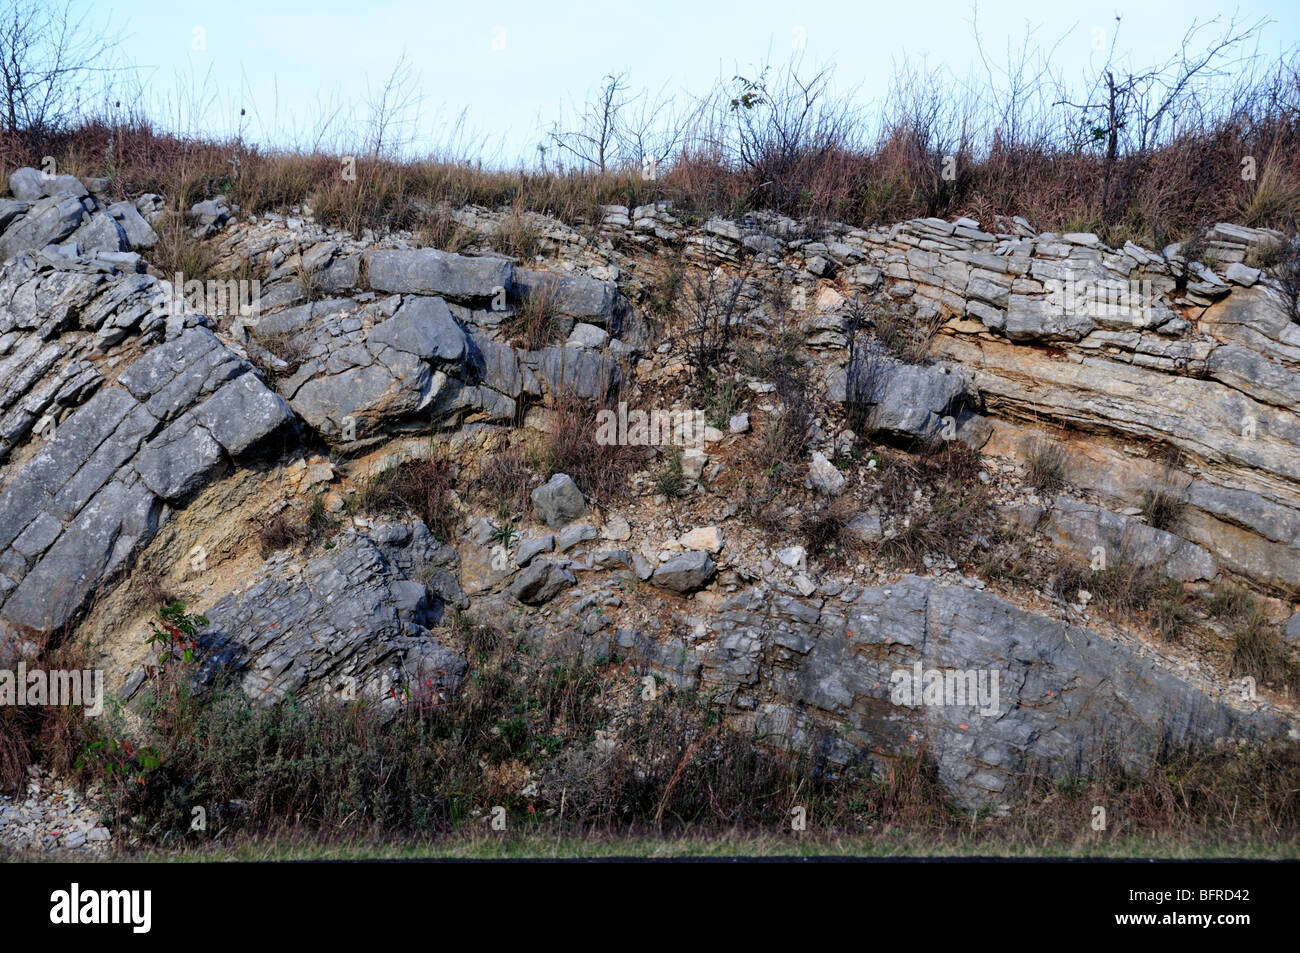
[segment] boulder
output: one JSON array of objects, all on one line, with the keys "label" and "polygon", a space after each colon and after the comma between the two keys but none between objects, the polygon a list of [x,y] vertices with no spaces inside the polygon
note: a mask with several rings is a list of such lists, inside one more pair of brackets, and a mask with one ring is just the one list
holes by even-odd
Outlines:
[{"label": "boulder", "polygon": [[620,380],[618,364],[607,356],[582,347],[566,346],[548,346],[531,359],[536,367],[536,372],[551,394],[563,393],[589,400],[604,399],[617,393]]},{"label": "boulder", "polygon": [[878,353],[858,355],[851,366],[836,377],[829,389],[829,396],[836,400],[855,399],[871,409],[867,422],[871,432],[903,439],[932,439],[942,429],[942,418],[956,410],[970,396],[972,389],[965,371],[947,364],[917,365],[897,363]]},{"label": "boulder", "polygon": [[365,255],[370,287],[377,291],[442,296],[459,301],[479,301],[504,295],[511,284],[513,265],[508,259],[487,257],[471,258],[434,249],[376,250]]},{"label": "boulder", "polygon": [[546,483],[532,491],[531,499],[538,518],[553,528],[560,528],[586,513],[586,502],[580,490],[567,474],[557,473]]},{"label": "boulder", "polygon": [[515,557],[516,564],[520,567],[524,567],[538,555],[553,550],[555,543],[555,536],[550,533],[544,533],[521,538]]},{"label": "boulder", "polygon": [[294,415],[288,404],[278,395],[269,389],[254,374],[244,374],[224,385],[210,398],[194,408],[193,414],[196,421],[210,432],[217,442],[233,456],[238,456],[254,449],[261,441],[292,423]]},{"label": "boulder", "polygon": [[102,212],[96,212],[91,216],[90,221],[78,228],[69,236],[69,240],[75,241],[86,254],[97,252],[119,252],[129,250],[131,246],[124,230],[112,216]]},{"label": "boulder", "polygon": [[1218,570],[1215,559],[1207,550],[1174,534],[1148,525],[1140,521],[1093,504],[1058,497],[1047,518],[1046,531],[1054,542],[1075,552],[1078,557],[1086,561],[1096,546],[1104,547],[1109,562],[1124,560],[1145,567],[1155,567],[1175,581],[1188,582],[1213,579]]},{"label": "boulder", "polygon": [[595,527],[589,524],[574,524],[565,527],[560,533],[556,541],[556,548],[563,552],[581,543],[597,538],[598,532]]},{"label": "boulder", "polygon": [[110,216],[115,219],[125,235],[128,249],[145,249],[153,247],[158,242],[158,236],[133,203],[126,201],[122,201],[108,206],[104,211]]},{"label": "boulder", "polygon": [[61,175],[52,175],[30,167],[25,167],[17,169],[9,178],[9,187],[14,198],[22,201],[33,202],[50,196],[70,196],[78,199],[88,196],[87,188],[74,176],[65,174]]},{"label": "boulder", "polygon": [[651,577],[652,584],[683,594],[691,592],[706,586],[716,574],[716,568],[711,558],[704,551],[694,550],[675,557],[663,563],[656,569]]},{"label": "boulder", "polygon": [[400,308],[392,318],[373,327],[367,339],[373,351],[376,345],[385,345],[414,355],[424,360],[436,360],[446,362],[458,362],[464,359],[469,343],[464,331],[457,323],[442,298],[412,297]]},{"label": "boulder", "polygon": [[[1106,752],[1128,770],[1143,771],[1164,743],[1210,745],[1218,738],[1283,738],[1295,725],[1275,710],[1236,708],[1167,661],[1099,631],[1021,609],[995,594],[910,574],[882,585],[844,592],[833,608],[815,599],[750,588],[721,598],[710,617],[711,638],[695,657],[702,661],[701,683],[716,703],[732,704],[772,739],[807,744],[827,730],[835,735],[829,757],[838,764],[930,752],[941,784],[957,803],[971,807],[1010,803],[1027,777],[1039,771],[1061,778]],[[926,684],[936,684],[943,691],[926,693]]]},{"label": "boulder", "polygon": [[822,452],[814,452],[809,465],[808,474],[808,483],[810,487],[820,493],[830,496],[837,496],[842,492],[846,483],[846,477]]},{"label": "boulder", "polygon": [[704,551],[715,555],[721,551],[724,545],[723,535],[717,526],[707,526],[694,529],[683,535],[679,541],[682,547],[687,549]]},{"label": "boulder", "polygon": [[136,457],[134,465],[143,483],[157,495],[170,502],[180,501],[205,484],[222,463],[222,448],[207,430],[197,424],[191,416],[185,414],[165,431],[146,445]]},{"label": "boulder", "polygon": [[541,296],[553,312],[593,325],[609,327],[614,317],[619,295],[615,284],[584,276],[568,276],[516,268],[513,277],[513,289],[516,296],[523,300]]},{"label": "boulder", "polygon": [[538,558],[533,560],[527,567],[520,572],[511,585],[511,594],[520,602],[531,605],[539,605],[549,601],[565,589],[577,583],[576,576],[567,570],[556,565],[548,560]]},{"label": "boulder", "polygon": [[37,200],[24,215],[12,223],[0,237],[0,260],[6,260],[27,251],[39,250],[50,244],[62,241],[72,234],[81,224],[87,212],[86,206],[81,198],[69,194]]}]

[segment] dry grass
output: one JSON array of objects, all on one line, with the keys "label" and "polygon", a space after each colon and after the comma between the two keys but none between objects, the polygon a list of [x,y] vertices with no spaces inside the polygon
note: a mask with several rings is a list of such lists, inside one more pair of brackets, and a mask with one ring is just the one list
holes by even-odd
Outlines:
[{"label": "dry grass", "polygon": [[276,551],[322,541],[334,532],[339,522],[327,512],[323,493],[315,496],[307,507],[293,506],[281,510],[263,522],[257,533],[263,558],[267,557]]},{"label": "dry grass", "polygon": [[554,309],[555,280],[547,276],[515,305],[513,314],[503,323],[503,330],[514,347],[532,351],[539,350],[549,345],[562,343],[566,324]]},{"label": "dry grass", "polygon": [[1048,564],[1046,588],[1064,602],[1077,603],[1080,591],[1091,593],[1090,607],[1115,620],[1138,624],[1157,634],[1162,640],[1172,642],[1183,637],[1191,618],[1191,600],[1182,585],[1166,576],[1158,566],[1140,564],[1122,553],[1108,560],[1104,568],[1092,569],[1089,564],[1070,554],[1059,554]]},{"label": "dry grass", "polygon": [[249,359],[262,374],[267,383],[273,387],[280,379],[292,376],[307,356],[308,342],[305,336],[294,332],[278,332],[270,334],[254,335],[254,347],[249,347]]},{"label": "dry grass", "polygon": [[[11,704],[0,705],[0,791],[20,791],[29,765],[38,764],[45,769],[66,775],[77,757],[81,735],[87,722],[83,708],[67,705],[19,705]],[[26,659],[27,669],[79,671],[91,668],[86,646],[66,630],[53,634],[26,632],[21,634],[34,650]]]},{"label": "dry grass", "polygon": [[1249,590],[1230,584],[1223,584],[1217,588],[1207,607],[1208,612],[1227,626],[1229,665],[1233,675],[1253,678],[1260,684],[1300,688],[1300,669],[1275,625],[1270,622],[1259,599]]},{"label": "dry grass", "polygon": [[453,253],[457,252],[471,242],[474,237],[473,233],[455,220],[445,208],[438,208],[422,217],[416,231],[417,242],[422,247],[430,247]]},{"label": "dry grass", "polygon": [[1186,507],[1186,503],[1175,490],[1166,486],[1160,486],[1143,492],[1140,507],[1150,526],[1166,531],[1171,531],[1176,528]]},{"label": "dry grass", "polygon": [[534,446],[531,464],[546,480],[556,473],[564,473],[570,476],[588,499],[594,499],[601,505],[630,497],[630,476],[644,464],[647,450],[643,447],[601,443],[596,440],[599,404],[567,396],[558,399],[553,409],[553,428]]},{"label": "dry grass", "polygon": [[1041,493],[1048,494],[1054,493],[1066,485],[1066,454],[1063,446],[1058,442],[1042,437],[1035,437],[1025,441],[1022,448],[1024,464],[1026,469],[1025,482]]},{"label": "dry grass", "polygon": [[505,518],[522,510],[527,503],[532,476],[527,464],[524,449],[517,447],[510,447],[484,456],[479,463],[478,474],[472,485],[479,498],[491,504],[496,512]]},{"label": "dry grass", "polygon": [[[984,101],[975,113],[964,114],[967,92],[935,78],[899,74],[871,138],[869,118],[850,103],[830,95],[825,75],[798,79],[788,68],[765,69],[746,93],[729,80],[701,98],[672,154],[649,179],[631,162],[559,173],[539,168],[491,169],[463,158],[404,162],[358,154],[349,166],[335,154],[266,152],[237,141],[177,139],[137,116],[122,124],[91,116],[64,130],[0,135],[0,172],[54,156],[61,169],[84,175],[109,175],[117,198],[155,191],[179,208],[220,193],[249,213],[311,205],[321,222],[350,230],[433,227],[448,245],[456,233],[428,220],[435,207],[483,206],[520,216],[501,238],[502,249],[527,258],[537,238],[522,222],[524,212],[541,212],[592,230],[599,223],[601,204],[633,206],[668,200],[687,225],[717,214],[734,218],[757,208],[860,226],[920,216],[971,215],[987,225],[1020,214],[1041,230],[1092,229],[1113,246],[1130,238],[1149,248],[1192,236],[1205,222],[1228,219],[1293,231],[1300,206],[1300,135],[1294,122],[1300,79],[1293,57],[1285,56],[1268,69],[1246,72],[1232,90],[1210,85],[1188,88],[1182,123],[1147,144],[1127,141],[1113,162],[1079,129],[1077,114],[1028,105],[1052,93],[1026,88],[1012,105]],[[1242,179],[1242,157],[1258,161],[1258,176]]]},{"label": "dry grass", "polygon": [[834,565],[841,565],[857,556],[863,547],[850,529],[852,522],[859,514],[859,507],[851,498],[840,496],[825,505],[819,504],[801,513],[796,528],[808,553],[812,554]]},{"label": "dry grass", "polygon": [[353,506],[367,512],[411,513],[421,520],[439,540],[452,540],[461,516],[450,497],[457,481],[457,468],[444,453],[435,452],[427,457],[405,461],[373,475],[365,482],[351,501]]}]

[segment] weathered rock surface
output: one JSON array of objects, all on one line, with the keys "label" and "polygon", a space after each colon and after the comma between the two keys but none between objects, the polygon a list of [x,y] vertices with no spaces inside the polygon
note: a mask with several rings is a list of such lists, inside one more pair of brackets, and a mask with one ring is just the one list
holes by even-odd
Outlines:
[{"label": "weathered rock surface", "polygon": [[420,575],[434,568],[455,567],[456,551],[434,540],[423,523],[380,524],[365,532],[346,530],[335,548],[297,567],[283,554],[269,558],[253,588],[221,599],[207,614],[210,621],[200,640],[201,660],[200,681],[210,681],[222,671],[238,671],[245,694],[261,703],[272,703],[291,695],[374,699],[390,710],[404,690],[427,691],[430,682],[442,692],[452,692],[466,671],[465,660],[439,643],[427,627],[437,623],[445,604]]},{"label": "weathered rock surface", "polygon": [[1173,534],[1095,505],[1058,497],[1046,517],[1046,533],[1060,545],[1072,549],[1082,557],[1089,557],[1097,547],[1101,548],[1110,562],[1123,561],[1146,567],[1156,567],[1171,578],[1183,582],[1213,579],[1217,572],[1217,565],[1212,555],[1203,548]]},{"label": "weathered rock surface", "polygon": [[538,605],[548,602],[557,596],[560,592],[576,583],[576,575],[548,560],[538,558],[532,560],[527,567],[519,573],[511,587],[511,593],[518,601],[531,605]]},{"label": "weathered rock surface", "polygon": [[10,175],[9,184],[14,200],[0,200],[0,260],[6,260],[24,252],[41,250],[52,244],[71,240],[84,254],[128,252],[135,248],[149,248],[158,240],[156,235],[134,206],[122,202],[103,208],[78,179],[69,175],[48,175],[34,168],[20,168]]},{"label": "weathered rock surface", "polygon": [[509,260],[498,258],[470,258],[433,249],[387,250],[371,252],[366,258],[371,289],[382,292],[442,296],[462,301],[487,300],[504,295],[511,284],[513,265]]},{"label": "weathered rock surface", "polygon": [[[417,525],[356,523],[303,562],[279,552],[206,612],[203,678],[233,666],[251,697],[391,695],[390,689],[429,682],[451,692],[468,666],[433,634],[447,605],[521,619],[526,631],[580,640],[584,659],[618,655],[720,703],[731,721],[823,750],[835,763],[879,765],[924,748],[957,798],[971,805],[1008,800],[1027,770],[1069,771],[1116,738],[1131,765],[1160,742],[1294,733],[1291,716],[1269,701],[1238,702],[1192,666],[1173,664],[1119,629],[1089,629],[938,578],[827,584],[819,552],[775,544],[750,561],[737,511],[636,521],[591,514],[579,488],[561,473],[532,493],[533,513],[557,535],[531,528],[504,562],[491,543],[509,530],[476,516],[459,554]],[[297,418],[349,452],[436,424],[485,442],[532,402],[566,392],[594,399],[640,384],[638,318],[621,291],[613,242],[573,237],[573,273],[532,272],[500,257],[387,247],[285,218],[231,225],[232,209],[216,199],[192,209],[188,222],[228,256],[267,275],[261,312],[240,317],[227,336],[206,316],[160,310],[161,289],[130,250],[149,246],[157,197],[104,207],[78,183],[34,178],[29,169],[13,181],[0,207],[0,465],[0,644],[71,623],[211,483],[288,443]],[[1055,544],[1138,559],[1188,583],[1231,575],[1280,591],[1300,583],[1300,332],[1272,278],[1245,265],[1246,251],[1274,236],[1223,225],[1211,235],[1224,275],[1169,250],[1108,249],[1090,235],[1038,235],[1020,221],[1005,235],[935,218],[864,230],[810,226],[776,218],[687,229],[659,204],[608,210],[600,230],[641,246],[674,245],[693,263],[735,262],[749,250],[793,271],[812,302],[799,321],[831,398],[867,404],[871,434],[907,442],[935,439],[950,416],[959,436],[1001,458],[1046,423],[1068,432],[1066,479],[1093,503],[1063,493],[1020,511]],[[847,374],[847,297],[857,290],[893,305],[917,326],[938,328],[927,364],[880,357]],[[707,497],[754,437],[781,397],[772,383],[737,379],[749,407],[688,458],[691,496]],[[920,669],[997,679],[996,699],[891,699],[897,676]],[[810,478],[827,496],[854,490],[833,463],[858,440],[817,411]],[[535,352],[508,342],[502,327],[533,296],[546,295],[564,334]],[[1184,506],[1167,531],[1148,526],[1133,509],[1155,488],[1168,488]],[[863,500],[846,532],[873,543],[885,534],[877,501]],[[742,325],[758,337],[775,332],[757,300],[746,297]],[[648,606],[635,630],[602,614]],[[601,525],[627,548],[589,546]],[[650,362],[651,372],[670,379],[687,368]],[[1144,457],[1157,444],[1174,463]]]},{"label": "weathered rock surface", "polygon": [[560,528],[583,515],[586,511],[586,502],[580,490],[567,474],[557,473],[544,484],[532,491],[531,496],[534,509],[539,519],[553,528]]},{"label": "weathered rock surface", "polygon": [[450,409],[466,391],[466,380],[450,378],[449,373],[462,374],[469,340],[441,299],[412,297],[405,300],[395,298],[363,305],[352,299],[333,299],[266,316],[252,328],[252,341],[269,343],[279,335],[282,350],[302,356],[301,362],[276,384],[279,392],[303,419],[333,442],[350,442],[369,437],[416,415]]},{"label": "weathered rock surface", "polygon": [[[0,322],[0,340],[10,349],[15,375],[4,381],[5,451],[31,434],[39,413],[49,421],[38,446],[7,474],[0,490],[0,643],[7,643],[9,630],[56,631],[77,614],[94,592],[115,579],[167,518],[169,506],[181,502],[223,467],[257,449],[267,438],[291,426],[293,413],[244,362],[202,325],[174,324],[172,339],[150,350],[108,380],[85,359],[104,345],[103,328],[111,322],[121,329],[123,339],[142,328],[161,333],[165,319],[156,282],[144,275],[124,276],[82,258],[71,260],[85,270],[59,271],[25,256],[5,264],[0,281],[0,296],[12,302]],[[83,401],[61,420],[50,411]]]},{"label": "weathered rock surface", "polygon": [[[984,804],[1010,798],[1031,765],[1058,775],[1099,755],[1102,743],[1117,742],[1126,764],[1139,765],[1161,742],[1283,736],[1293,726],[1274,714],[1237,708],[1164,668],[1157,657],[1091,630],[1027,613],[993,594],[908,575],[889,585],[845,591],[833,599],[803,599],[754,588],[723,600],[708,624],[711,638],[702,658],[701,688],[724,698],[746,718],[803,746],[817,741],[833,759],[847,763],[925,750],[936,759],[941,780],[967,804]],[[894,703],[895,672],[911,677],[918,662],[923,672],[981,673],[987,690],[997,675],[997,693],[986,692],[985,702],[926,703],[923,698]]]},{"label": "weathered rock surface", "polygon": [[699,589],[708,584],[716,574],[716,568],[712,560],[705,551],[695,550],[674,557],[658,567],[651,578],[652,584],[680,593],[688,593]]}]

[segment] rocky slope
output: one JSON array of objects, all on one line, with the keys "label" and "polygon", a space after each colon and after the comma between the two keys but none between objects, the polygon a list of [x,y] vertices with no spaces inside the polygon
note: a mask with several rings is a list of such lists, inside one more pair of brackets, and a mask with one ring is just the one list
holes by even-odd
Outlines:
[{"label": "rocky slope", "polygon": [[[1114,747],[1133,764],[1161,742],[1300,735],[1289,691],[1241,681],[1205,641],[1170,643],[1089,610],[1087,601],[986,577],[936,551],[903,568],[879,553],[940,503],[921,492],[901,503],[881,493],[870,446],[957,438],[982,452],[974,479],[991,494],[986,511],[1045,561],[1056,550],[1151,568],[1196,592],[1230,581],[1259,592],[1272,622],[1294,639],[1300,567],[1300,329],[1284,287],[1245,262],[1285,243],[1282,235],[1219,224],[1198,247],[1107,249],[1092,235],[1038,235],[1021,219],[986,232],[975,221],[918,220],[866,231],[767,217],[686,225],[666,205],[605,208],[603,222],[579,230],[536,216],[537,260],[521,262],[491,252],[505,215],[478,209],[449,210],[472,241],[460,254],[418,247],[412,234],[355,237],[319,227],[308,214],[241,216],[218,200],[194,207],[188,226],[214,250],[214,273],[257,275],[261,298],[243,310],[178,299],[143,263],[162,204],[156,195],[110,205],[79,180],[18,171],[0,216],[0,664],[11,665],[41,633],[79,632],[101,657],[112,687],[128,704],[142,682],[148,614],[136,597],[145,577],[158,580],[211,620],[201,639],[201,678],[233,667],[252,697],[369,695],[391,705],[393,684],[425,684],[448,696],[471,667],[449,628],[451,610],[498,621],[543,644],[574,644],[589,661],[619,658],[692,691],[773,743],[818,744],[832,764],[878,765],[923,747],[958,801],[1006,802],[1028,771],[1068,772]],[[685,496],[665,501],[647,470],[634,474],[625,498],[607,499],[563,476],[533,478],[526,506],[493,513],[460,490],[455,530],[438,539],[415,517],[368,519],[351,504],[368,477],[444,447],[466,468],[554,428],[559,397],[686,411],[692,334],[681,315],[658,321],[651,307],[665,272],[684,266],[735,290],[735,336],[758,347],[797,332],[816,407],[805,463],[808,506],[848,505],[860,551],[847,561],[775,538],[745,517],[744,455],[782,406],[765,377],[735,371],[736,413],[681,456]],[[995,699],[898,699],[899,672],[997,675]],[[313,500],[337,522],[329,536],[263,557],[259,529]],[[1046,434],[1062,444],[1068,486],[1049,495],[1026,486],[1027,443]],[[927,358],[882,349],[884,312],[931,336]],[[532,349],[514,333],[522,316],[543,307],[560,336]],[[1156,527],[1145,511],[1155,493],[1177,505],[1178,518]],[[848,428],[845,402],[867,408],[864,434]]]}]

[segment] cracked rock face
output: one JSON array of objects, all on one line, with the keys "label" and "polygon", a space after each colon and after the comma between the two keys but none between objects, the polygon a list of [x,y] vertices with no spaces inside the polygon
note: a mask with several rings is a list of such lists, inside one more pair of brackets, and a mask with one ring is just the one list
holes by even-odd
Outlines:
[{"label": "cracked rock face", "polygon": [[[588,399],[616,394],[621,377],[617,361],[600,349],[628,346],[606,334],[581,346],[550,345],[536,352],[517,348],[500,339],[500,316],[510,313],[509,298],[519,301],[531,294],[545,294],[559,313],[616,326],[627,305],[612,283],[581,277],[548,277],[519,271],[506,259],[467,257],[429,249],[371,251],[367,255],[369,292],[276,310],[276,286],[265,297],[273,309],[246,324],[254,346],[262,351],[276,345],[298,357],[292,366],[270,352],[269,363],[283,366],[285,376],[276,385],[298,414],[332,443],[352,443],[411,426],[414,418],[513,420],[521,397],[564,392]],[[302,255],[325,273],[334,267],[336,249]],[[376,300],[374,291],[392,293]]]},{"label": "cracked rock face", "polygon": [[460,599],[459,589],[436,591],[425,580],[432,571],[456,566],[456,551],[434,540],[423,523],[378,525],[367,532],[346,531],[333,549],[297,566],[283,553],[268,559],[251,588],[223,598],[207,613],[210,622],[201,641],[200,681],[209,682],[223,669],[236,672],[248,697],[269,704],[289,696],[328,693],[344,698],[373,698],[395,711],[394,691],[428,689],[431,683],[441,691],[452,691],[466,672],[466,660],[440,644],[427,627],[439,622],[448,600]]},{"label": "cracked rock face", "polygon": [[[43,271],[22,260],[6,264],[6,276],[24,278],[14,297],[31,294],[29,305],[5,316],[16,328],[6,336],[16,355],[31,354],[30,340],[52,339],[36,366],[46,375],[19,376],[8,388],[14,437],[31,430],[33,414],[92,395],[43,433],[40,443],[22,464],[11,466],[0,492],[0,634],[18,630],[57,631],[79,611],[95,591],[114,580],[153,536],[170,511],[223,468],[261,446],[266,439],[292,425],[292,411],[246,364],[204,327],[177,325],[171,340],[156,347],[106,381],[73,356],[86,353],[96,339],[85,332],[54,337],[90,312],[134,316],[126,328],[135,331],[142,321],[158,331],[156,282],[92,271],[89,280],[58,282],[59,272]],[[14,640],[3,634],[0,642],[9,647]],[[95,307],[106,298],[114,307]]]},{"label": "cracked rock face", "polygon": [[[376,434],[389,424],[432,410],[435,403],[448,404],[460,388],[450,382],[447,371],[459,372],[469,345],[464,331],[456,324],[442,299],[390,299],[361,307],[352,299],[334,300],[272,316],[270,328],[290,328],[290,347],[305,354],[305,359],[291,375],[278,382],[278,389],[298,414],[328,439],[345,443]],[[260,326],[255,341],[266,331]]]},{"label": "cracked rock face", "polygon": [[8,259],[28,251],[38,251],[60,242],[71,241],[78,252],[87,254],[128,252],[135,248],[147,248],[156,243],[158,237],[133,205],[121,202],[103,208],[78,179],[69,175],[50,175],[34,168],[20,168],[10,176],[9,185],[14,198],[0,203],[0,259]]},{"label": "cracked rock face", "polygon": [[[1283,737],[1292,726],[1272,714],[1236,708],[1163,668],[1158,658],[1079,626],[1065,624],[1021,610],[996,595],[908,575],[889,585],[842,592],[838,598],[812,599],[750,589],[724,599],[709,625],[711,639],[698,659],[700,688],[723,698],[757,724],[806,746],[818,735],[834,761],[848,762],[923,750],[936,759],[942,781],[968,804],[984,804],[1011,797],[1031,766],[1059,776],[1074,765],[1101,756],[1101,743],[1115,743],[1125,764],[1137,766],[1161,743],[1234,737]],[[920,664],[920,673],[935,672],[972,690],[969,695],[899,694],[898,686],[910,687]]]}]

